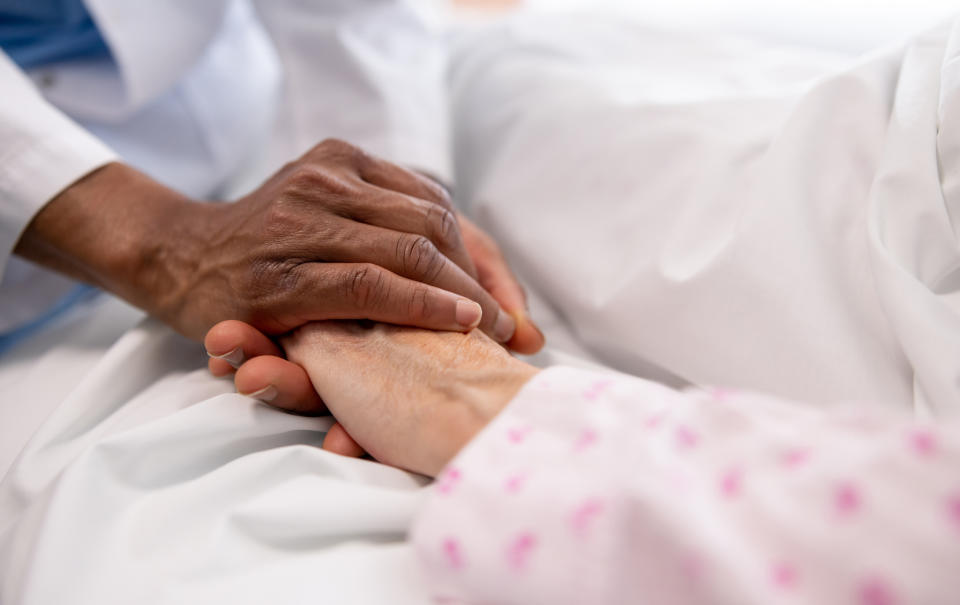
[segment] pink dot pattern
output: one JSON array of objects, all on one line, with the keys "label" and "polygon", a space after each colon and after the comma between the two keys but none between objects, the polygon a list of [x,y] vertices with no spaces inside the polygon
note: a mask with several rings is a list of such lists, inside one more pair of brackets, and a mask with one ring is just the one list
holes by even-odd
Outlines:
[{"label": "pink dot pattern", "polygon": [[896,605],[897,601],[891,587],[885,579],[878,577],[870,577],[862,582],[859,592],[860,602],[864,605]]},{"label": "pink dot pattern", "polygon": [[581,432],[574,445],[574,451],[581,452],[590,448],[597,440],[597,434],[593,429],[585,428]]},{"label": "pink dot pattern", "polygon": [[603,512],[604,506],[600,500],[592,498],[582,503],[575,511],[571,520],[571,525],[575,533],[582,535],[588,531],[594,519]]},{"label": "pink dot pattern", "polygon": [[838,514],[843,517],[851,517],[861,509],[861,495],[858,487],[852,483],[846,482],[842,482],[836,488],[834,492],[834,507]]},{"label": "pink dot pattern", "polygon": [[960,531],[960,492],[948,498],[946,507],[948,519],[949,519],[957,530]]},{"label": "pink dot pattern", "polygon": [[790,591],[794,589],[798,581],[798,575],[794,566],[788,563],[782,562],[778,562],[773,565],[771,572],[771,579],[776,587],[784,591]]},{"label": "pink dot pattern", "polygon": [[738,468],[734,468],[723,473],[720,480],[720,492],[724,498],[729,499],[736,498],[740,493],[742,481],[742,471]]},{"label": "pink dot pattern", "polygon": [[[617,594],[623,602],[709,603],[716,582],[756,582],[737,591],[758,599],[744,604],[828,602],[855,605],[897,605],[925,600],[909,599],[904,577],[915,576],[910,585],[945,591],[956,578],[936,576],[943,560],[960,560],[960,428],[918,427],[864,411],[864,423],[824,411],[811,428],[808,407],[791,416],[783,402],[737,391],[715,390],[706,398],[693,392],[677,392],[636,379],[595,375],[581,370],[548,370],[549,386],[527,389],[437,480],[435,493],[413,537],[419,545],[428,534],[445,586],[457,586],[462,602],[516,602],[514,591],[523,588],[524,602],[553,602],[558,580],[594,574],[631,593]],[[937,540],[913,552],[898,536],[918,518],[943,522],[945,532],[916,531],[917,539]],[[864,573],[864,553],[879,553],[890,562],[883,573]],[[630,570],[653,569],[645,585]],[[579,602],[599,602],[611,592],[586,595]],[[883,496],[891,492],[908,502],[887,503]],[[910,476],[910,485],[877,487]],[[938,592],[943,603],[957,595]],[[484,586],[483,599],[469,591]],[[873,461],[876,456],[888,456],[885,465]],[[848,461],[871,460],[861,468]],[[602,436],[596,421],[604,418]],[[877,454],[862,455],[871,446]]]},{"label": "pink dot pattern", "polygon": [[507,552],[507,560],[511,568],[516,571],[523,571],[526,569],[530,556],[537,544],[537,540],[534,534],[530,532],[523,532],[516,536],[509,545]]},{"label": "pink dot pattern", "polygon": [[448,467],[439,478],[437,484],[437,492],[444,495],[447,495],[451,493],[460,481],[462,477],[461,471],[455,467]]},{"label": "pink dot pattern", "polygon": [[514,494],[520,492],[523,487],[526,480],[526,475],[517,473],[509,476],[504,483],[504,488],[507,493]]},{"label": "pink dot pattern", "polygon": [[922,456],[930,456],[935,454],[937,447],[936,438],[933,432],[928,429],[918,429],[911,432],[910,437],[910,442],[915,452]]},{"label": "pink dot pattern", "polygon": [[453,538],[448,538],[442,542],[442,547],[445,557],[451,568],[460,570],[464,564],[459,541]]}]

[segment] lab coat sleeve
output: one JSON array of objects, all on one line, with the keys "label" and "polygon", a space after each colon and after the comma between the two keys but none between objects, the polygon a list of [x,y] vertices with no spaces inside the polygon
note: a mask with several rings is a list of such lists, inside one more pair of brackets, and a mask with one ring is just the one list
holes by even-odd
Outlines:
[{"label": "lab coat sleeve", "polygon": [[960,557],[960,425],[954,420],[926,426],[869,405],[820,409],[758,395],[720,390],[678,392],[644,380],[556,367],[540,373],[490,425],[442,472],[413,528],[412,538],[440,603],[623,603],[765,605],[769,603],[891,605],[904,603],[955,604]]},{"label": "lab coat sleeve", "polygon": [[0,279],[3,274],[18,240],[31,220],[48,201],[69,185],[94,169],[116,158],[115,154],[105,145],[43,99],[30,80],[4,53],[0,52],[0,172]]},{"label": "lab coat sleeve", "polygon": [[257,10],[275,46],[284,71],[284,85],[277,126],[279,144],[286,147],[274,151],[275,160],[287,161],[326,138],[338,137],[391,161],[449,180],[452,176],[443,41],[407,2],[400,0],[333,0],[322,2],[304,2],[300,0],[256,0]]}]

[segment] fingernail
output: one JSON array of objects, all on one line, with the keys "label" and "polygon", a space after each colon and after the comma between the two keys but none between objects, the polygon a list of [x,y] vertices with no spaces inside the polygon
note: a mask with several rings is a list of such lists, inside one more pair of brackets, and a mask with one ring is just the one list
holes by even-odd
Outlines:
[{"label": "fingernail", "polygon": [[235,369],[240,367],[245,359],[244,353],[242,348],[238,347],[222,355],[215,355],[207,351],[208,356],[212,358],[221,359],[229,363]]},{"label": "fingernail", "polygon": [[501,309],[498,316],[494,329],[494,338],[501,342],[508,342],[514,333],[516,328],[516,322],[510,315]]},{"label": "fingernail", "polygon": [[457,323],[464,328],[475,328],[479,323],[482,316],[482,309],[478,303],[466,299],[461,299],[457,301],[455,314]]},{"label": "fingernail", "polygon": [[269,403],[276,399],[278,395],[278,390],[272,385],[268,385],[268,386],[252,393],[241,393],[249,397],[257,399],[266,403]]}]

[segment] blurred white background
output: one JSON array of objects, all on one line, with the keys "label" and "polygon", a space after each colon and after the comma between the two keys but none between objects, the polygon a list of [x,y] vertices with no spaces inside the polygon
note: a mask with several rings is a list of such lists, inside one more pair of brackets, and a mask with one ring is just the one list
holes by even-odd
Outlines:
[{"label": "blurred white background", "polygon": [[629,14],[658,26],[735,34],[850,52],[861,52],[899,39],[935,25],[960,12],[960,4],[955,0],[626,0],[417,0],[427,9],[448,18],[467,19],[487,18],[512,11],[538,11],[559,12],[587,10]]}]

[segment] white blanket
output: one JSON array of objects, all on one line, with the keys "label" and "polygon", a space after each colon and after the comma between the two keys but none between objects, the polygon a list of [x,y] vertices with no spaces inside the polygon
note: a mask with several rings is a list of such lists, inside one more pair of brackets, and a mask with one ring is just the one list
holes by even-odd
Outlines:
[{"label": "white blanket", "polygon": [[[734,384],[824,403],[855,398],[937,414],[957,405],[960,323],[955,268],[960,266],[952,219],[960,210],[960,34],[946,27],[924,36],[907,47],[876,54],[837,74],[834,56],[656,34],[623,23],[572,19],[533,26],[524,22],[471,39],[457,54],[452,75],[459,194],[502,242],[532,288],[552,342],[574,353],[577,349],[619,369],[681,381]],[[105,298],[5,358],[0,368],[5,404],[52,411],[0,484],[0,602],[5,604],[114,603],[423,603],[428,599],[404,536],[418,505],[424,479],[367,461],[335,457],[316,448],[329,421],[287,415],[232,393],[231,383],[207,376],[201,347]]]},{"label": "white blanket", "polygon": [[842,400],[863,400],[935,414],[960,407],[960,254],[955,232],[960,213],[960,33],[949,23],[900,47],[871,54],[840,70],[823,69],[833,61],[823,55],[719,41],[659,34],[625,24],[586,18],[552,23],[521,21],[500,34],[484,34],[458,55],[453,79],[458,193],[484,225],[491,227],[532,286],[551,303],[595,356],[616,368],[677,382],[722,383],[825,404]]}]

